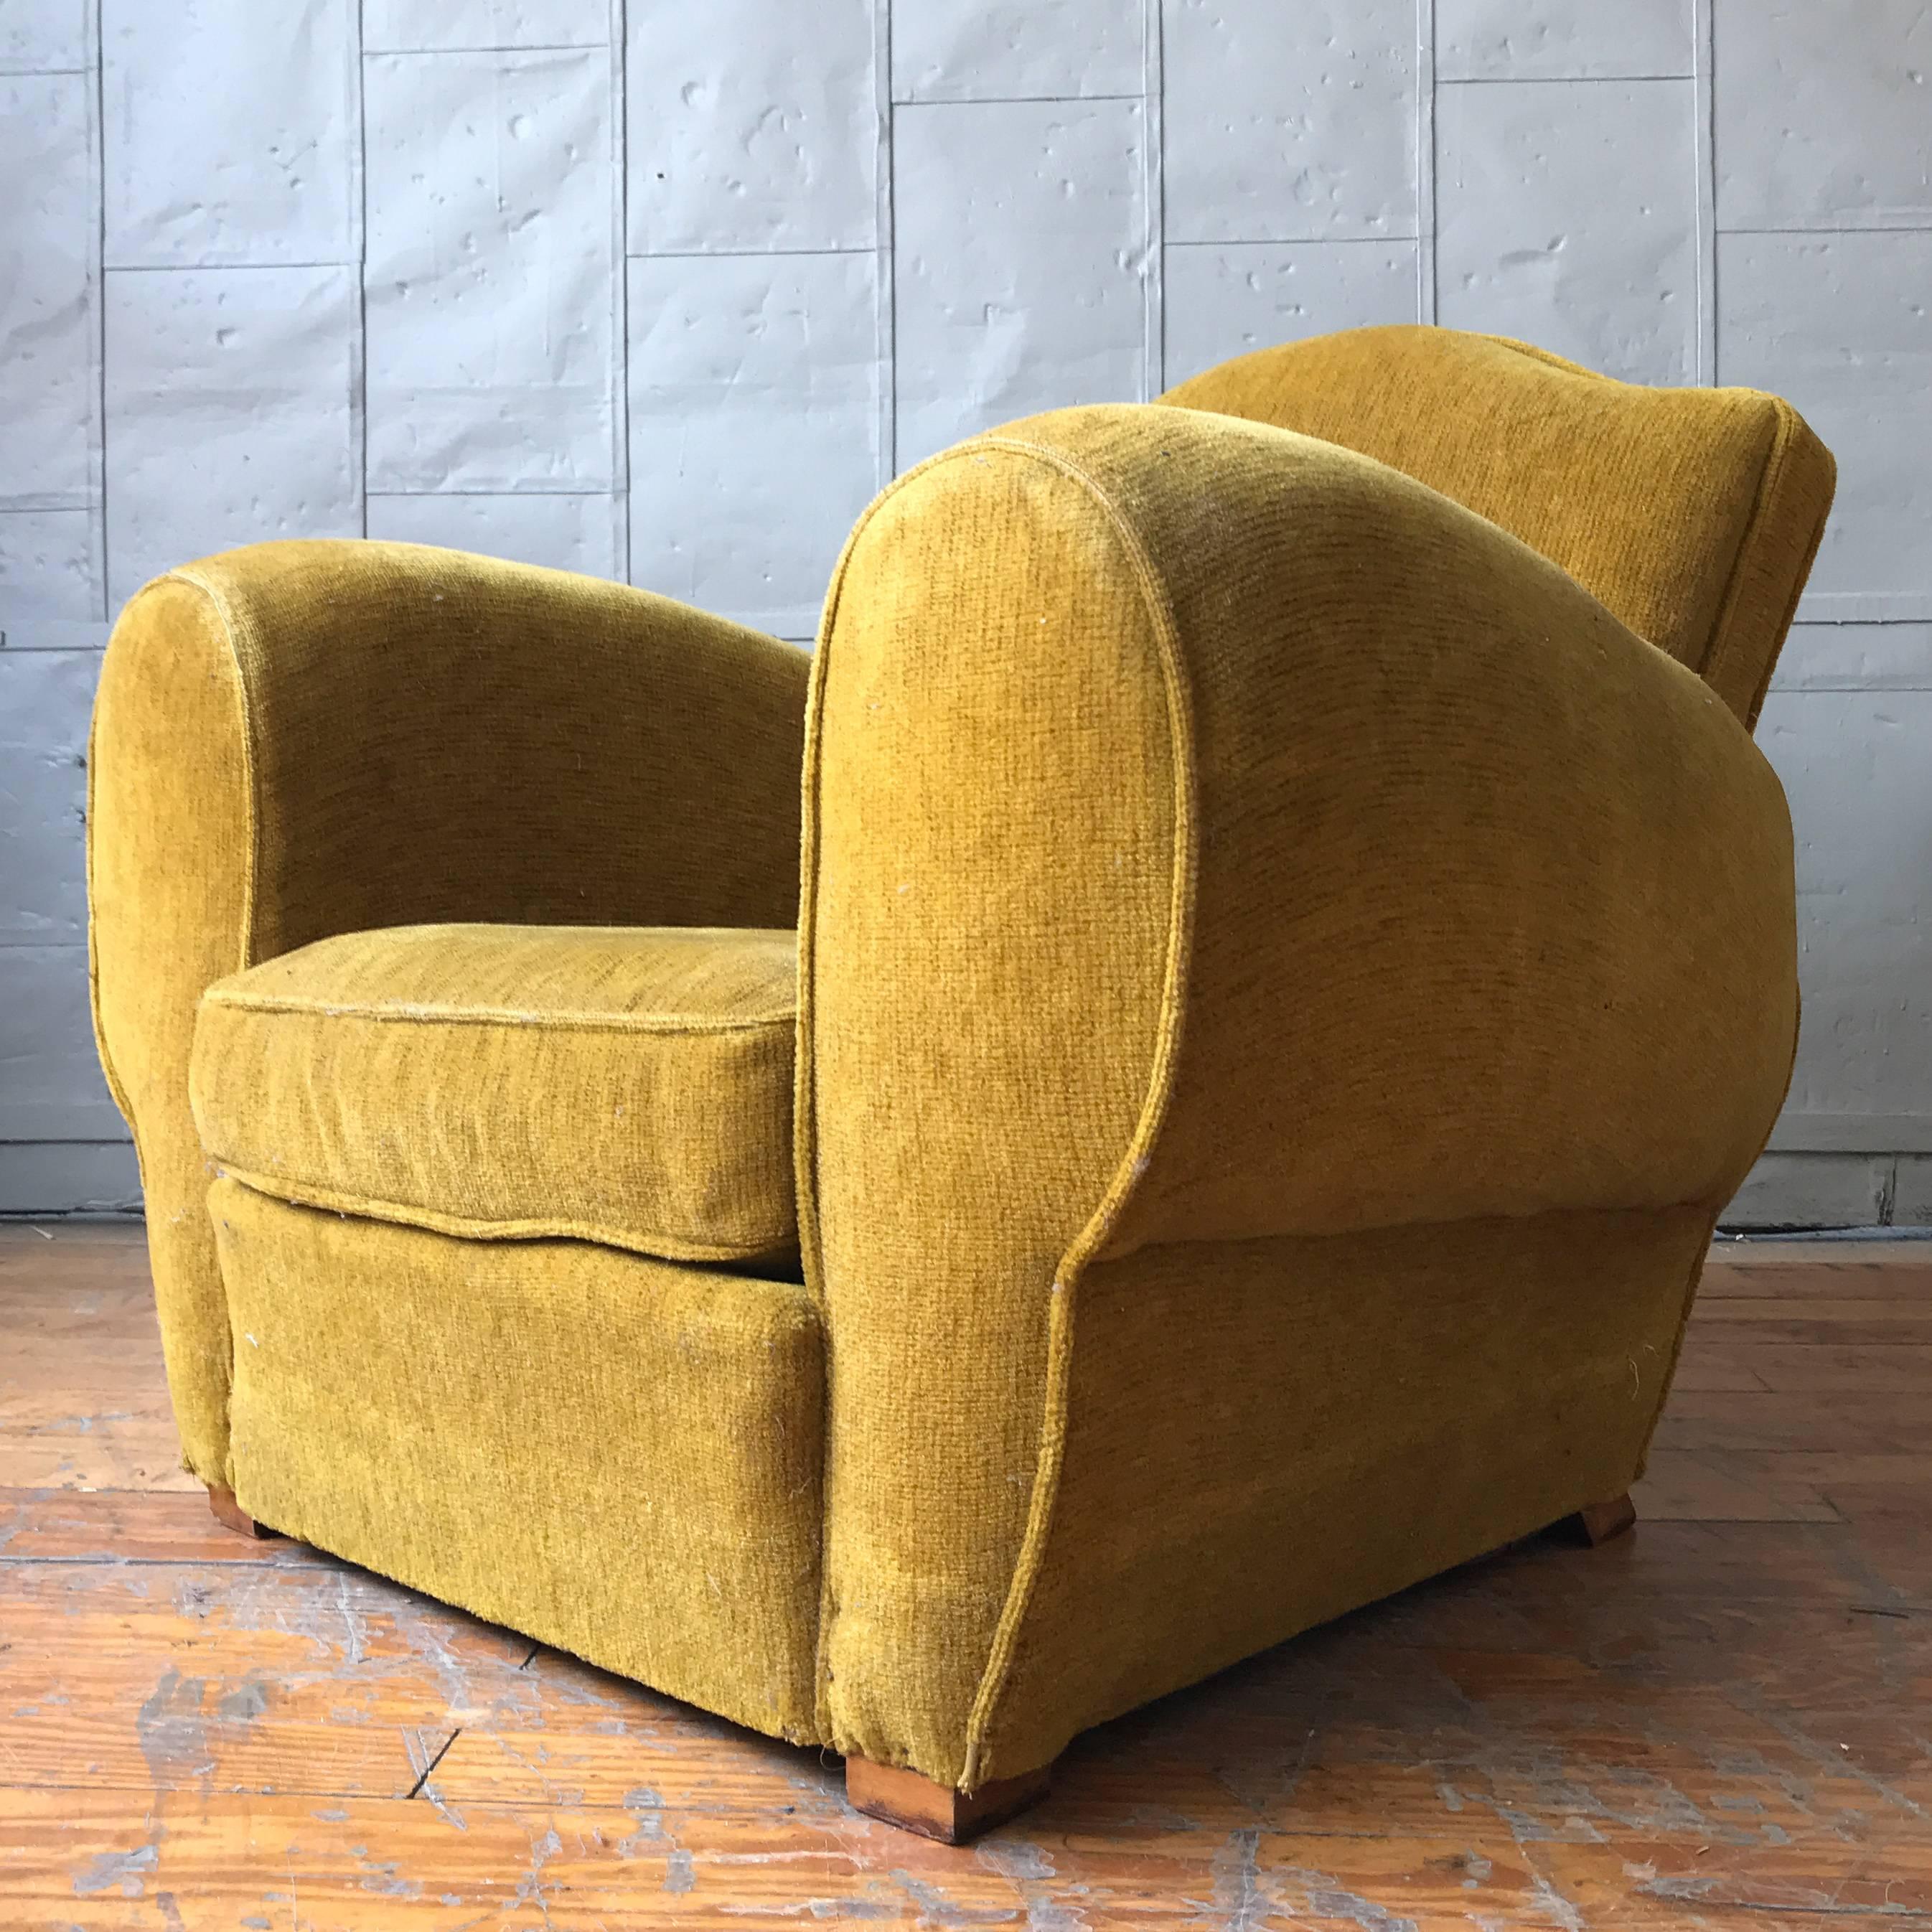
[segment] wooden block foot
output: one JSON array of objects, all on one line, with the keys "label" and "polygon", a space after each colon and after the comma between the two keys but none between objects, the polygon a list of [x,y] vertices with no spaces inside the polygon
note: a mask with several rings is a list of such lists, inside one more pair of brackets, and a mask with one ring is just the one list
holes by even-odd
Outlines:
[{"label": "wooden block foot", "polygon": [[1586,1507],[1568,1520],[1582,1541],[1594,1549],[1628,1532],[1636,1522],[1636,1512],[1628,1492],[1610,1500]]},{"label": "wooden block foot", "polygon": [[280,1532],[258,1522],[239,1507],[234,1492],[226,1486],[209,1484],[208,1491],[212,1513],[224,1526],[238,1533],[262,1540],[279,1537]]},{"label": "wooden block foot", "polygon": [[1052,1767],[986,1784],[970,1794],[946,1787],[910,1769],[890,1767],[854,1755],[846,1759],[847,1798],[855,1810],[902,1828],[950,1844],[962,1844],[1017,1814],[1046,1793]]}]

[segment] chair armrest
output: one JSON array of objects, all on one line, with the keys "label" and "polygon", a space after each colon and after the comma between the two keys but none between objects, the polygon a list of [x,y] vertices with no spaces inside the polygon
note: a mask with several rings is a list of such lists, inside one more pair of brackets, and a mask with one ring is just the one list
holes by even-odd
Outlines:
[{"label": "chair armrest", "polygon": [[1568,577],[1492,524],[1378,463],[1291,433],[1180,409],[1061,411],[963,446],[902,478],[854,532],[827,610],[808,731],[799,1135],[806,1250],[832,1336],[824,1720],[841,1746],[955,1784],[1028,1769],[984,1754],[1046,1528],[1068,1406],[1078,1282],[1087,1264],[1151,1243],[1216,1243],[1564,1210],[1720,1204],[1763,1144],[1788,1078],[1796,1015],[1792,842],[1780,788],[1738,721],[1696,676],[1630,632]]},{"label": "chair armrest", "polygon": [[408,544],[286,542],[218,556],[156,580],[129,602],[108,645],[94,718],[88,822],[92,964],[97,1036],[110,1079],[139,1148],[170,1381],[188,1466],[208,1481],[225,1482],[230,1335],[203,1199],[208,1181],[188,1108],[188,1070],[196,1001],[214,979],[329,934],[390,924],[441,920],[789,926],[796,914],[799,777],[808,656],[792,647],[654,596],[591,579]]}]

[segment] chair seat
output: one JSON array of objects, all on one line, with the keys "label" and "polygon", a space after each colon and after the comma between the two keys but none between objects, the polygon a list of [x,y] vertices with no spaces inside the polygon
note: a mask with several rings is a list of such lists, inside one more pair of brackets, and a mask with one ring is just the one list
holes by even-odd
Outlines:
[{"label": "chair seat", "polygon": [[226,978],[208,989],[199,1011],[190,1078],[202,1148],[215,1166],[260,1190],[287,1200],[479,1238],[572,1236],[672,1260],[776,1263],[797,1245],[792,1133],[796,936],[789,930],[436,925],[373,930],[328,938]]}]

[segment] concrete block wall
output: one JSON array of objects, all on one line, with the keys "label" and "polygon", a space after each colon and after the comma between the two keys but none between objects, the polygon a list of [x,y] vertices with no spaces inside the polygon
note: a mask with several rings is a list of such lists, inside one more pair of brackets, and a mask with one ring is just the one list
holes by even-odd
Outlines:
[{"label": "concrete block wall", "polygon": [[1736,1214],[1757,1222],[1931,1217],[1932,980],[1923,927],[1932,830],[1932,12],[1919,0],[824,0],[820,5],[644,0],[4,0],[1,17],[0,410],[0,1210],[131,1199],[134,1167],[87,1037],[80,853],[86,716],[108,621],[146,576],[207,550],[295,532],[447,543],[628,580],[805,638],[846,527],[895,470],[979,427],[1059,402],[1142,397],[1245,349],[1363,322],[1418,320],[1522,334],[1616,375],[1652,382],[1753,382],[1790,394],[1840,454],[1840,504],[1760,734],[1789,788],[1799,832],[1807,1028],[1789,1110]]}]

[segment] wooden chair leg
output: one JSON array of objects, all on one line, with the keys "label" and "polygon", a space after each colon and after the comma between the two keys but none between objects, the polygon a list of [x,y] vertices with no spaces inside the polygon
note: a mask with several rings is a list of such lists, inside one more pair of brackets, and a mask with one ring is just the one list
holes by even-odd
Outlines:
[{"label": "wooden chair leg", "polygon": [[279,1538],[280,1532],[258,1522],[239,1507],[234,1491],[226,1486],[209,1484],[208,1492],[212,1512],[217,1520],[229,1529],[262,1540]]},{"label": "wooden chair leg", "polygon": [[1586,1507],[1568,1520],[1583,1541],[1594,1549],[1628,1532],[1636,1522],[1636,1514],[1630,1496],[1626,1492],[1610,1500]]},{"label": "wooden chair leg", "polygon": [[1013,1778],[991,1781],[969,1794],[945,1786],[911,1769],[890,1767],[854,1755],[846,1759],[846,1792],[853,1808],[898,1827],[950,1844],[965,1844],[1032,1804],[1046,1792],[1050,1782],[1051,1766]]}]

